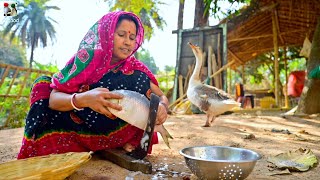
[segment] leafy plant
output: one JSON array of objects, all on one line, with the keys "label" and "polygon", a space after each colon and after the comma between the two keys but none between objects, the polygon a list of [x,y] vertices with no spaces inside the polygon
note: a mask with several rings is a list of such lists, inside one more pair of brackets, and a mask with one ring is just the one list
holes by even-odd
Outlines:
[{"label": "leafy plant", "polygon": [[[29,110],[29,97],[31,90],[32,85],[35,79],[43,74],[36,73],[34,72],[30,74],[25,74],[28,72],[20,72],[11,87],[10,92],[9,90],[9,95],[18,95],[21,91],[21,97],[17,99],[16,97],[5,97],[7,98],[1,97],[0,100],[0,129],[5,127],[6,128],[12,128],[23,127],[25,118]],[[45,65],[35,62],[35,68],[40,70],[54,72],[58,71],[57,65],[53,65],[51,64]],[[10,77],[6,77],[3,83],[0,88],[0,95],[6,95],[12,81],[12,76],[8,76]]]},{"label": "leafy plant", "polygon": [[160,89],[166,94],[168,94],[168,91],[173,87],[174,83],[175,68],[172,66],[165,66],[165,70],[163,71],[159,71],[156,77],[159,83]]}]

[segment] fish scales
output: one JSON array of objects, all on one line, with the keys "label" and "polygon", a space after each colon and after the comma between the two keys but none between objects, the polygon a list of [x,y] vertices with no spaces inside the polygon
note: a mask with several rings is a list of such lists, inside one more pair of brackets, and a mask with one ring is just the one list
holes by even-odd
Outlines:
[{"label": "fish scales", "polygon": [[112,99],[111,101],[122,106],[122,110],[120,111],[110,108],[109,109],[111,113],[129,123],[132,125],[137,127],[143,130],[145,129],[147,124],[149,112],[150,103],[148,99],[143,95],[134,91],[124,90],[114,90],[113,92],[122,94],[124,97],[121,99]]},{"label": "fish scales", "polygon": [[[109,111],[116,116],[132,125],[139,128],[140,129],[145,130],[146,126],[147,126],[150,106],[150,102],[149,101],[144,95],[134,91],[126,90],[114,90],[111,92],[117,93],[123,95],[123,99],[110,99],[110,101],[123,107],[121,111],[119,111],[109,107],[108,108]],[[163,125],[156,125],[155,127],[155,131],[160,133],[166,145],[170,148],[169,142],[168,138],[174,139],[172,137]]]}]

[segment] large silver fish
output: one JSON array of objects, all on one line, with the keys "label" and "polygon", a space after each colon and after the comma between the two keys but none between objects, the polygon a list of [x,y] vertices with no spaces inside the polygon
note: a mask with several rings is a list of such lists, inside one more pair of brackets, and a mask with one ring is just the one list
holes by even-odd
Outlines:
[{"label": "large silver fish", "polygon": [[[116,116],[134,126],[139,128],[140,129],[145,130],[148,120],[150,103],[148,99],[143,95],[137,92],[128,90],[114,90],[111,92],[122,94],[124,98],[120,99],[110,99],[110,101],[121,106],[122,106],[122,110],[120,111],[108,107],[109,111]],[[165,129],[163,125],[156,125],[154,131],[159,132],[161,135],[166,145],[170,148],[169,142],[168,138],[169,138],[173,139],[169,132]]]}]

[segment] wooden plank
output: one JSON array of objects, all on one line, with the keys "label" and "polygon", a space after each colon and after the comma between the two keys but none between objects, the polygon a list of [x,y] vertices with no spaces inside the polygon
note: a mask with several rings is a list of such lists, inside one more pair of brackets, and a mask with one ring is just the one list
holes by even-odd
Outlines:
[{"label": "wooden plank", "polygon": [[152,165],[150,161],[149,161],[145,158],[141,160],[138,160],[128,155],[127,156],[127,152],[121,149],[112,149],[108,150],[98,151],[97,154],[101,157],[114,163],[118,165],[131,171],[139,171],[146,174],[151,174],[152,172]]}]

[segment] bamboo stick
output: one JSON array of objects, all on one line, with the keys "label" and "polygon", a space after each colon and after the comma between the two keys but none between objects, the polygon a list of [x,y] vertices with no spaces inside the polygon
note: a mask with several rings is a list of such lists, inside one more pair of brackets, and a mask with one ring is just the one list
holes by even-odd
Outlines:
[{"label": "bamboo stick", "polygon": [[[220,36],[216,37],[218,38],[217,41],[217,62],[218,68],[221,68],[222,66],[222,62],[220,48]],[[222,74],[219,74],[218,77],[218,87],[216,88],[222,89]]]},{"label": "bamboo stick", "polygon": [[192,72],[194,68],[194,64],[190,65],[192,66],[188,65],[188,70],[187,75],[184,82],[184,92],[186,92],[188,87],[190,77],[191,77]]},{"label": "bamboo stick", "polygon": [[[208,74],[207,72],[208,76],[208,78],[212,73],[213,72],[212,65],[212,53],[213,49],[212,46],[209,45],[208,48],[208,56],[207,60],[208,64]],[[209,81],[209,85],[212,85],[212,80],[210,78],[208,79]]]},{"label": "bamboo stick", "polygon": [[6,69],[4,73],[1,78],[0,87],[1,87],[4,82],[5,79],[9,73],[11,66],[12,65],[9,65],[5,67]]},{"label": "bamboo stick", "polygon": [[[213,51],[212,56],[212,68],[213,72],[216,72],[218,69],[218,65],[217,65],[215,53]],[[212,79],[214,79],[214,86],[217,87],[219,82],[218,79],[220,77],[216,76]]]},{"label": "bamboo stick", "polygon": [[184,94],[183,89],[183,76],[181,75],[180,74],[178,78],[179,84],[178,83],[179,89],[179,97],[180,97]]},{"label": "bamboo stick", "polygon": [[[3,101],[4,103],[9,94],[11,89],[18,74],[19,70],[19,68],[17,67],[13,77],[10,84],[8,89],[7,90],[6,94],[4,96]],[[0,107],[0,113],[2,110],[3,106]],[[0,96],[1,98],[1,94]]]},{"label": "bamboo stick", "polygon": [[278,46],[278,32],[276,22],[276,12],[274,11],[272,11],[272,25],[273,33],[274,53],[274,70],[275,82],[274,80],[275,86],[275,92],[274,90],[276,104],[279,108],[280,104],[280,100],[279,93],[280,91],[278,82],[279,80],[279,64],[278,59],[279,55]]}]

